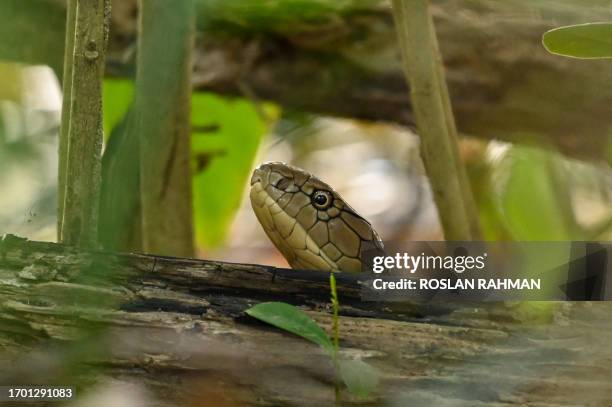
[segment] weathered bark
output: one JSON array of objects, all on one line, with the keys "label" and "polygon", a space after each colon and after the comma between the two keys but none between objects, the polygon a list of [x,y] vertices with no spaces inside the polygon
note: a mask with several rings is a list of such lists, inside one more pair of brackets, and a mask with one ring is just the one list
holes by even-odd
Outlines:
[{"label": "weathered bark", "polygon": [[[299,305],[329,331],[331,324],[327,273],[276,269],[271,267],[141,255],[83,252],[58,244],[29,242],[8,235],[0,243],[0,364],[12,369],[0,369],[1,383],[38,383],[59,380],[73,384],[80,376],[78,394],[84,395],[91,384],[130,383],[148,388],[155,400],[147,405],[174,406],[203,400],[250,405],[331,405],[333,398],[333,363],[314,345],[253,320],[243,314],[246,308],[261,301],[282,300]],[[564,304],[551,313],[525,313],[524,304],[445,307],[434,315],[424,307],[405,306],[403,312],[385,304],[361,303],[355,275],[337,275],[341,307],[340,330],[342,356],[364,359],[381,370],[381,386],[365,401],[343,394],[347,405],[381,405],[383,400],[402,405],[508,406],[521,405],[558,406],[581,405],[607,406],[612,402],[612,365],[610,304],[602,303],[580,305]],[[66,375],[71,366],[75,375]]]},{"label": "weathered bark", "polygon": [[[541,0],[475,1],[438,0],[433,2],[433,11],[459,132],[483,138],[528,143],[549,143],[570,156],[598,160],[605,158],[609,123],[609,101],[612,97],[612,72],[607,61],[580,61],[549,55],[541,45],[541,35],[548,29],[565,24],[612,20],[612,1]],[[403,76],[388,1],[378,0],[333,3],[311,0],[318,14],[290,13],[291,7],[282,7],[283,2],[251,2],[249,7],[238,7],[236,2],[214,2],[198,0],[199,18],[198,52],[193,78],[195,88],[227,94],[242,94],[245,89],[261,98],[275,101],[284,106],[324,114],[413,125],[412,110]],[[0,24],[0,33],[4,39],[27,39],[28,46],[14,46],[12,41],[0,41],[0,57],[35,63],[48,63],[61,75],[61,58],[63,46],[62,0],[7,0],[0,3],[0,15],[17,16],[4,24]],[[132,76],[136,25],[136,0],[120,0],[113,3],[113,23],[107,72],[122,76]]]}]

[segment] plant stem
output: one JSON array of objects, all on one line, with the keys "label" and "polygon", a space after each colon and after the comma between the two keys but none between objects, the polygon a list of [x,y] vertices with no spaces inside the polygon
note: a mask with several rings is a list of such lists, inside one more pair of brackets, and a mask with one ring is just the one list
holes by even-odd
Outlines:
[{"label": "plant stem", "polygon": [[470,226],[470,231],[472,240],[480,240],[483,236],[478,213],[472,189],[465,169],[463,165],[458,146],[459,139],[446,80],[445,75],[443,61],[438,42],[433,21],[431,14],[428,13],[428,22],[434,55],[435,59],[437,78],[440,90],[440,96],[442,100],[450,143],[452,150],[456,171],[463,193],[463,201]]},{"label": "plant stem", "polygon": [[58,194],[57,241],[61,240],[61,232],[64,206],[66,182],[68,142],[68,137],[70,110],[72,97],[72,73],[74,49],[74,42],[76,26],[76,0],[68,0],[67,4],[63,71],[62,80],[63,92],[59,145],[58,176]]},{"label": "plant stem", "polygon": [[411,90],[411,98],[421,142],[421,152],[425,168],[428,174],[446,240],[469,240],[480,237],[480,228],[476,211],[464,168],[460,160],[455,125],[437,44],[427,0],[393,0],[395,24],[402,53],[405,74]]},{"label": "plant stem", "polygon": [[335,392],[335,400],[337,406],[341,404],[340,382],[339,377],[340,377],[339,356],[339,304],[337,292],[336,280],[333,271],[330,275],[330,282],[331,298],[333,313],[332,338],[334,349],[333,359],[335,374],[334,388]]},{"label": "plant stem", "polygon": [[68,98],[64,105],[70,109],[62,113],[62,140],[60,144],[60,188],[59,195],[62,200],[59,233],[62,242],[83,247],[95,247],[97,240],[98,203],[100,184],[100,164],[103,135],[102,118],[102,85],[105,62],[105,52],[108,35],[110,11],[110,0],[71,0],[69,7],[77,9],[68,11],[67,37],[73,32],[72,40],[67,40],[66,61],[65,73],[72,73],[64,79],[64,91]]},{"label": "plant stem", "polygon": [[190,110],[192,55],[195,27],[194,0],[171,1],[163,0],[142,0],[141,5],[140,28],[134,108],[135,114],[135,131],[140,140],[140,190],[142,210],[142,241],[144,250],[151,253],[181,256],[193,256],[192,183],[190,164]]}]

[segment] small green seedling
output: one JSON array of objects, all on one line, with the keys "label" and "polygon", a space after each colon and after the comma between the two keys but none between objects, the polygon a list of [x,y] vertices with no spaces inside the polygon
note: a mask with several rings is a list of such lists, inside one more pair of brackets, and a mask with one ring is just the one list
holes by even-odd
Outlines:
[{"label": "small green seedling", "polygon": [[[323,329],[305,313],[293,305],[281,302],[268,302],[257,304],[246,311],[247,314],[271,325],[292,333],[317,344],[323,348],[333,360],[337,375],[341,378],[349,391],[359,397],[366,398],[373,389],[378,385],[379,373],[374,367],[360,360],[339,360],[338,355],[338,303],[335,280],[332,273],[330,280],[332,295],[332,305],[334,309],[334,322],[333,326],[334,340],[332,341]],[[337,388],[336,395],[338,400],[339,393]]]}]

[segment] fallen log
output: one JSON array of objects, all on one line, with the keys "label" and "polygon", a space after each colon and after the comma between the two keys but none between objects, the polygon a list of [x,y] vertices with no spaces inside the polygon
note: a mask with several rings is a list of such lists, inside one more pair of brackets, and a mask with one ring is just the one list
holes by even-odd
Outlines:
[{"label": "fallen log", "polygon": [[[110,389],[116,397],[143,397],[147,405],[332,405],[334,398],[334,368],[326,354],[317,346],[248,317],[243,311],[260,301],[287,301],[300,307],[330,332],[331,322],[327,273],[278,269],[272,267],[136,254],[84,252],[54,243],[34,242],[8,235],[0,243],[0,365],[11,368],[0,369],[0,384],[76,384],[79,396],[89,400]],[[345,405],[416,404],[485,405],[502,406],[521,405],[562,406],[579,404],[608,405],[612,402],[612,385],[608,379],[612,373],[612,351],[608,345],[612,335],[609,304],[557,304],[544,313],[520,304],[458,304],[435,307],[360,302],[358,277],[339,273],[338,283],[341,305],[340,329],[342,357],[365,360],[379,370],[381,379],[378,389],[364,401],[343,391],[342,398]]]}]

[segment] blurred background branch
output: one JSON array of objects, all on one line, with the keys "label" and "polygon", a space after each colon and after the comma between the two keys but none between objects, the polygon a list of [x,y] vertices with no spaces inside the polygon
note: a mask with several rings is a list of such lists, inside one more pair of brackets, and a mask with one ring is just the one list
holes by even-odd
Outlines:
[{"label": "blurred background branch", "polygon": [[[240,83],[246,83],[259,98],[275,101],[286,106],[321,114],[414,125],[410,103],[398,56],[390,9],[384,0],[348,1],[332,5],[316,1],[304,2],[303,7],[294,9],[287,5],[293,1],[249,2],[248,8],[233,1],[215,2],[196,0],[198,41],[194,57],[195,69],[192,79],[195,88],[233,95],[241,94]],[[588,63],[551,56],[540,45],[541,34],[547,29],[563,24],[612,19],[612,1],[537,1],[511,0],[503,2],[437,0],[431,5],[447,70],[448,83],[459,131],[476,137],[532,144],[549,143],[566,155],[591,160],[608,160],[608,102],[612,95],[612,75],[605,61],[593,61]],[[62,0],[6,0],[0,6],[1,15],[16,15],[0,28],[3,39],[32,38],[32,47],[14,47],[6,40],[0,44],[0,57],[27,62],[48,64],[61,74],[65,10]],[[130,76],[134,73],[137,5],[136,0],[121,0],[114,3],[107,72],[116,76]],[[254,56],[250,43],[260,41]],[[248,60],[251,65],[247,73],[241,68]],[[533,100],[538,100],[538,110],[532,107]],[[44,40],[37,37],[40,31],[45,32]]]}]

